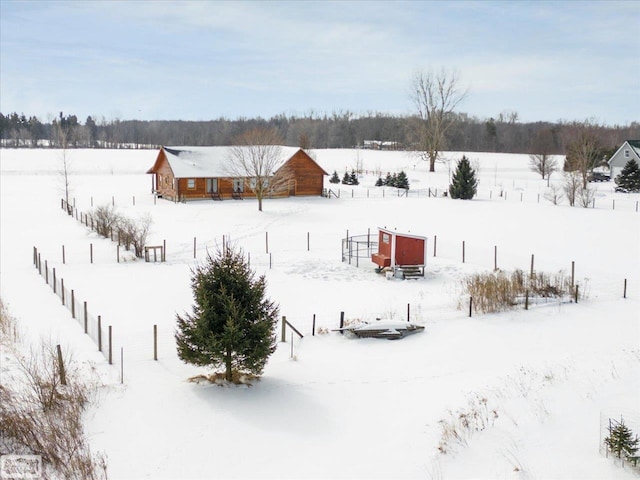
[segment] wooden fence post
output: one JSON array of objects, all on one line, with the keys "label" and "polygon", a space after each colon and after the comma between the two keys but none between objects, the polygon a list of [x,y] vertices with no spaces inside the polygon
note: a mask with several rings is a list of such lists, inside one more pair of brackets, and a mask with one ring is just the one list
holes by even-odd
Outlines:
[{"label": "wooden fence post", "polygon": [[531,255],[530,273],[530,277],[533,277],[534,273],[534,254]]},{"label": "wooden fence post", "polygon": [[53,276],[53,290],[54,294],[57,294],[57,286],[56,275],[56,271],[55,266],[52,270]]},{"label": "wooden fence post", "polygon": [[75,305],[75,296],[74,289],[71,289],[71,308],[72,318],[74,319],[76,318]]},{"label": "wooden fence post", "polygon": [[281,342],[286,342],[286,316],[282,316],[281,338]]},{"label": "wooden fence post", "polygon": [[575,301],[576,305],[578,303],[579,295],[579,286],[577,285],[575,285]]},{"label": "wooden fence post", "polygon": [[62,347],[58,344],[56,347],[57,352],[58,368],[60,379],[62,385],[67,385],[65,368],[64,367],[63,358],[61,348]]},{"label": "wooden fence post", "polygon": [[61,292],[62,298],[61,296],[62,301],[62,305],[65,305],[65,296],[64,281],[62,277],[61,279]]},{"label": "wooden fence post", "polygon": [[437,239],[437,235],[434,235],[434,242],[433,253],[433,257],[436,257],[436,253]]},{"label": "wooden fence post", "polygon": [[627,280],[625,277],[624,282],[623,298],[627,299],[626,298],[627,290]]},{"label": "wooden fence post", "polygon": [[45,260],[45,279],[48,286],[49,282],[49,275],[48,266],[48,262],[49,261]]},{"label": "wooden fence post", "polygon": [[310,251],[310,232],[307,232],[307,251]]},{"label": "wooden fence post", "polygon": [[37,268],[37,260],[38,256],[37,249],[34,245],[33,250],[33,262],[35,267]]},{"label": "wooden fence post", "polygon": [[529,292],[528,288],[525,292],[525,310],[528,310],[529,302]]},{"label": "wooden fence post", "polygon": [[193,242],[193,254],[195,260],[196,258],[196,237],[194,237]]},{"label": "wooden fence post", "polygon": [[109,342],[108,349],[108,359],[109,365],[112,365],[112,327],[110,324],[108,327],[108,344]]},{"label": "wooden fence post", "polygon": [[269,253],[269,267],[271,270],[272,266],[272,255],[273,254]]},{"label": "wooden fence post", "polygon": [[472,317],[473,299],[473,297],[470,297],[469,308],[469,317]]},{"label": "wooden fence post", "polygon": [[123,347],[121,347],[120,355],[121,367],[121,384],[123,384],[124,377],[123,358]]},{"label": "wooden fence post", "polygon": [[497,246],[498,245],[494,246],[494,271],[496,271],[498,270],[497,263]]},{"label": "wooden fence post", "polygon": [[85,300],[83,304],[84,308],[84,333],[87,334],[88,332],[88,310],[87,303]]},{"label": "wooden fence post", "polygon": [[410,322],[410,303],[408,303],[407,306],[407,322]]},{"label": "wooden fence post", "polygon": [[575,261],[572,261],[571,264],[571,286],[572,288],[575,284]]},{"label": "wooden fence post", "polygon": [[166,240],[163,240],[163,248],[161,258],[162,262],[166,262]]},{"label": "wooden fence post", "polygon": [[465,263],[465,242],[463,239],[462,244],[462,263]]},{"label": "wooden fence post", "polygon": [[40,276],[42,274],[41,263],[41,255],[39,251],[38,256],[38,265],[37,267],[39,271]]},{"label": "wooden fence post", "polygon": [[312,329],[312,336],[315,336],[315,332],[316,318],[316,314],[313,314]]},{"label": "wooden fence post", "polygon": [[120,245],[117,245],[117,263],[120,263]]},{"label": "wooden fence post", "polygon": [[93,264],[93,245],[94,244],[90,243],[90,263]]},{"label": "wooden fence post", "polygon": [[342,334],[344,333],[342,329],[344,326],[344,311],[340,312],[340,333]]},{"label": "wooden fence post", "polygon": [[64,264],[66,263],[65,252],[65,247],[66,246],[62,245],[62,263]]},{"label": "wooden fence post", "polygon": [[154,360],[156,361],[158,360],[157,351],[157,324],[154,324],[153,329],[154,349]]},{"label": "wooden fence post", "polygon": [[98,347],[100,352],[102,352],[102,336],[101,321],[101,317],[102,316],[98,315]]},{"label": "wooden fence post", "polygon": [[268,236],[268,232],[265,232],[265,253],[269,254],[269,247]]}]

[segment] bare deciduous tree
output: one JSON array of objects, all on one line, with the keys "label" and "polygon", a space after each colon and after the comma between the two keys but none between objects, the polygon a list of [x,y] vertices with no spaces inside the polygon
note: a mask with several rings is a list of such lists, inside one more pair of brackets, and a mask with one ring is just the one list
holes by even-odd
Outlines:
[{"label": "bare deciduous tree", "polygon": [[558,205],[561,200],[562,196],[562,190],[559,185],[554,183],[549,185],[548,191],[544,194],[544,198],[550,201],[555,205]]},{"label": "bare deciduous tree", "polygon": [[532,149],[533,153],[529,155],[530,159],[529,164],[532,171],[541,174],[542,179],[549,178],[553,172],[557,170],[557,158],[552,154],[554,150],[554,146],[553,131],[546,129],[538,132],[533,140]]},{"label": "bare deciduous tree", "polygon": [[255,128],[242,134],[235,139],[234,145],[230,147],[228,171],[231,176],[247,179],[247,185],[255,195],[258,201],[258,210],[262,211],[263,199],[271,194],[286,191],[292,175],[285,170],[281,169],[282,163],[282,140],[274,129]]},{"label": "bare deciduous tree", "polygon": [[602,160],[602,149],[600,140],[595,127],[587,123],[578,134],[576,139],[569,144],[567,148],[567,157],[565,166],[565,170],[578,171],[582,179],[582,188],[587,188],[588,177],[592,170],[599,165]]},{"label": "bare deciduous tree", "polygon": [[589,188],[588,184],[585,188],[582,184],[578,192],[578,197],[580,204],[583,208],[587,208],[591,205],[595,198],[595,189]]},{"label": "bare deciduous tree", "polygon": [[411,98],[417,110],[419,121],[419,148],[422,158],[429,161],[429,172],[435,172],[435,163],[445,143],[445,135],[455,121],[454,109],[463,101],[469,90],[460,90],[459,80],[456,74],[443,69],[438,73],[421,71],[415,74],[412,84]]},{"label": "bare deciduous tree", "polygon": [[563,185],[563,189],[569,203],[572,207],[574,206],[580,190],[581,188],[581,180],[579,172],[573,171],[565,173],[565,180]]}]

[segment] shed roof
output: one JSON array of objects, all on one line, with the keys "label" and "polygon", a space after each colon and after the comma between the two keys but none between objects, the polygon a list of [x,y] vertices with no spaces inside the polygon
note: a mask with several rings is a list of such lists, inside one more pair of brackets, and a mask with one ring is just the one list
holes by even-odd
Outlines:
[{"label": "shed roof", "polygon": [[[205,147],[199,146],[163,146],[162,148],[173,173],[176,178],[186,178],[225,177],[232,176],[230,167],[231,157],[231,149],[227,146],[209,146]],[[300,149],[296,147],[289,147],[283,146],[280,150],[280,158],[277,164],[276,170],[289,160]],[[152,174],[155,170],[156,164],[147,172]],[[248,146],[240,148],[249,150],[252,147]]]}]

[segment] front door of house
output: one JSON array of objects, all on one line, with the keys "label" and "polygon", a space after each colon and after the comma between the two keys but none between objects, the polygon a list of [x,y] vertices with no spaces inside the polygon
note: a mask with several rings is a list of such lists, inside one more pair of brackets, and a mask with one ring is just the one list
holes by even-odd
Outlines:
[{"label": "front door of house", "polygon": [[216,178],[207,178],[206,181],[207,194],[211,194],[218,193],[218,179]]}]

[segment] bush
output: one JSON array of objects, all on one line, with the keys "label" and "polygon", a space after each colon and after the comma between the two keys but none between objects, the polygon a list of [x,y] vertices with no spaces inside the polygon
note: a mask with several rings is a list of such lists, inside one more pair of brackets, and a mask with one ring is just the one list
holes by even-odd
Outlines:
[{"label": "bush", "polygon": [[121,217],[118,226],[118,232],[119,242],[128,250],[133,246],[136,257],[143,258],[144,254],[144,250],[152,221],[151,216],[147,215],[134,220],[126,217]]},{"label": "bush", "polygon": [[114,207],[111,205],[107,204],[102,206],[97,207],[92,214],[93,220],[94,218],[96,232],[104,237],[110,237],[112,229],[116,229],[119,221],[120,221],[120,216],[116,213]]},{"label": "bush", "polygon": [[[20,352],[16,341],[11,341],[3,335],[3,361],[7,362],[7,356],[12,357],[17,368],[3,373],[0,380],[0,452],[40,455],[43,463],[42,478],[47,479],[94,480],[107,478],[105,457],[92,453],[84,433],[82,416],[94,389],[82,380],[70,354],[63,358],[66,381],[64,385],[60,373],[57,351],[53,345],[42,341],[39,349],[31,348],[25,355]],[[3,325],[7,322],[7,311],[2,309]]]}]

